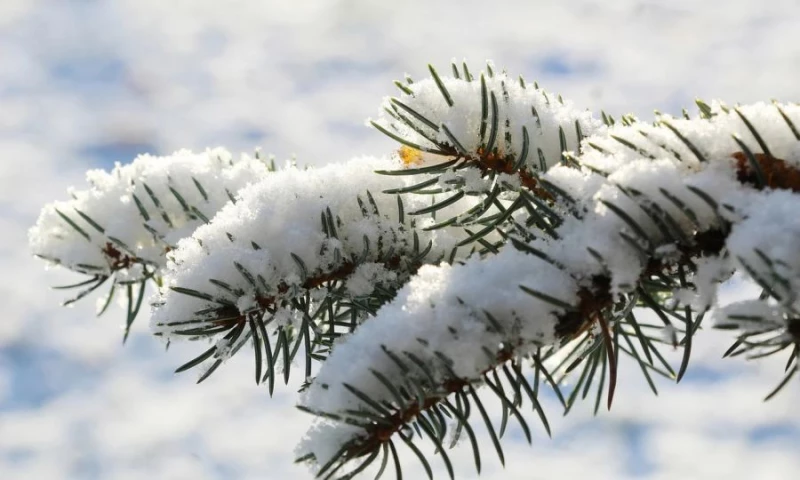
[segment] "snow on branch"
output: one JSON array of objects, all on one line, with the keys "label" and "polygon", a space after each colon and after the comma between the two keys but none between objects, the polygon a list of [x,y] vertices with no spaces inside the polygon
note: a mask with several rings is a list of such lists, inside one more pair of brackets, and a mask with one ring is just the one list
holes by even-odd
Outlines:
[{"label": "snow on branch", "polygon": [[[352,449],[348,454],[360,454],[364,449],[378,446],[414,417],[408,412],[419,413],[418,402],[420,398],[440,400],[467,385],[461,379],[478,379],[499,361],[520,356],[556,341],[556,327],[559,316],[571,311],[578,302],[576,282],[566,272],[539,258],[508,247],[497,255],[484,260],[474,257],[461,265],[424,266],[392,303],[380,310],[377,317],[366,322],[333,351],[303,398],[302,407],[314,413],[331,413],[337,421],[318,424],[300,449],[300,454],[313,453],[319,465],[325,465],[346,444]],[[520,283],[544,286],[537,295],[529,295],[519,289]]]},{"label": "snow on branch", "polygon": [[[745,354],[752,358],[773,355],[793,347],[784,379],[766,398],[774,396],[798,370],[797,360],[800,355],[800,218],[797,214],[800,208],[800,181],[793,185],[794,193],[788,191],[760,192],[738,198],[723,207],[739,220],[733,226],[726,245],[731,263],[746,273],[764,291],[762,298],[738,301],[715,311],[716,324],[718,328],[739,330],[742,334],[727,355]],[[787,180],[785,175],[777,178],[782,182]]]},{"label": "snow on branch", "polygon": [[[556,165],[541,177],[560,192],[556,200],[564,214],[553,236],[531,230],[532,240],[508,245],[497,255],[452,266],[426,267],[388,305],[335,348],[302,400],[301,408],[319,416],[298,451],[322,475],[370,462],[397,437],[411,445],[411,426],[430,437],[446,464],[450,464],[440,443],[447,425],[435,419],[445,410],[459,418],[459,429],[465,422],[464,402],[471,400],[487,421],[473,388],[483,384],[494,390],[513,413],[518,412],[488,373],[507,369],[507,361],[529,356],[539,347],[569,341],[588,330],[597,335],[609,358],[609,407],[615,375],[611,331],[627,314],[616,315],[615,301],[639,302],[658,312],[668,329],[674,330],[660,300],[648,294],[647,282],[661,282],[661,291],[683,302],[700,302],[700,311],[710,308],[717,282],[725,279],[723,264],[729,261],[763,286],[771,299],[762,298],[763,308],[776,302],[784,310],[770,314],[784,341],[772,345],[783,349],[800,342],[796,327],[798,282],[800,278],[800,231],[788,217],[797,208],[800,189],[799,106],[761,103],[736,108],[700,103],[701,117],[682,120],[661,115],[653,125],[630,121],[586,139],[574,164]],[[695,323],[687,316],[684,341],[690,340]],[[514,379],[516,385],[526,384],[523,377]],[[702,270],[703,263],[717,275]],[[450,398],[462,403],[455,409]]]},{"label": "snow on branch", "polygon": [[[263,160],[245,155],[236,160],[224,149],[219,148],[199,153],[182,150],[165,157],[141,155],[128,165],[117,164],[112,171],[94,170],[87,172],[88,190],[69,189],[70,200],[53,202],[44,207],[36,224],[29,232],[29,245],[34,254],[47,261],[93,277],[75,287],[87,287],[71,303],[99,287],[108,279],[112,279],[112,287],[103,308],[109,305],[115,286],[130,289],[139,283],[138,305],[141,305],[145,280],[161,276],[167,254],[180,239],[189,236],[198,226],[204,224],[244,186],[267,176],[270,168]],[[129,323],[135,314],[129,304]]]},{"label": "snow on branch", "polygon": [[370,124],[418,153],[407,151],[402,160],[410,166],[422,167],[448,160],[442,157],[460,156],[483,162],[491,162],[490,156],[497,162],[503,160],[517,161],[525,150],[530,153],[515,169],[545,170],[562,159],[561,152],[576,150],[581,139],[603,129],[603,123],[593,117],[591,112],[577,109],[572,102],[548,93],[537,85],[526,85],[523,79],[513,79],[505,72],[495,73],[491,70],[474,78],[464,64],[462,74],[458,74],[458,69],[454,64],[455,77],[440,77],[434,68],[430,67],[431,77],[418,82],[397,83],[402,93],[397,97],[388,97],[383,101],[381,117]]},{"label": "snow on branch", "polygon": [[[269,380],[272,387],[276,360],[282,360],[285,375],[301,341],[307,354],[306,376],[310,376],[310,357],[321,355],[342,331],[349,331],[391,297],[422,264],[454,259],[456,238],[448,230],[426,231],[421,228],[431,221],[404,213],[427,205],[423,197],[403,198],[379,192],[399,184],[397,179],[373,174],[373,170],[395,167],[395,160],[363,158],[315,169],[286,168],[241,191],[238,201],[223,208],[210,223],[197,229],[191,237],[182,240],[170,255],[164,285],[154,303],[152,331],[169,339],[212,339],[215,343],[207,351],[178,370],[183,370],[209,359],[209,366],[201,380],[251,339],[256,353],[256,381]],[[266,375],[261,376],[262,364],[267,366]]]},{"label": "snow on branch", "polygon": [[[300,408],[317,417],[297,451],[319,476],[356,475],[382,454],[382,473],[391,455],[400,472],[395,441],[407,444],[431,476],[430,465],[415,444],[417,435],[429,437],[453,477],[453,469],[443,444],[450,430],[452,445],[466,431],[480,472],[481,456],[469,417],[479,414],[502,462],[501,438],[511,414],[530,440],[530,429],[519,409],[528,401],[549,433],[549,424],[538,400],[539,384],[550,384],[566,409],[598,379],[595,412],[605,391],[610,408],[615,388],[617,355],[635,357],[652,389],[651,371],[680,381],[690,361],[693,334],[716,303],[718,285],[739,270],[764,290],[757,299],[743,299],[714,312],[715,327],[737,330],[738,338],[725,355],[758,358],[792,349],[784,378],[768,399],[800,371],[800,134],[800,105],[772,103],[732,107],[698,101],[699,116],[676,118],[660,114],[651,125],[626,115],[618,122],[601,112],[602,122],[563,99],[488,66],[474,77],[464,63],[445,78],[430,66],[430,79],[395,82],[402,94],[384,100],[381,117],[370,124],[402,145],[393,159],[364,158],[316,169],[287,168],[278,172],[258,158],[234,159],[221,148],[197,154],[182,150],[169,157],[140,156],[130,165],[88,172],[89,190],[70,190],[71,200],[46,205],[28,238],[35,255],[90,277],[66,288],[81,288],[74,302],[112,280],[101,314],[120,288],[127,294],[128,328],[141,307],[148,279],[160,286],[153,300],[152,331],[169,341],[204,340],[211,345],[177,371],[204,365],[200,382],[245,345],[254,348],[256,383],[268,381],[270,394],[281,369],[286,383],[298,352],[305,354],[305,380]],[[503,416],[498,434],[476,390],[484,386],[500,400]],[[635,307],[649,308],[663,324],[662,341],[635,319]],[[563,371],[583,367],[567,401],[551,373]],[[677,374],[658,351],[658,342],[684,349]],[[324,361],[316,378],[311,378],[314,361]],[[549,371],[548,361],[560,356],[561,364]],[[533,366],[533,382],[523,366]]]},{"label": "snow on branch", "polygon": [[[398,154],[406,169],[382,173],[394,175],[431,174],[422,181],[408,187],[403,191],[416,193],[453,192],[441,205],[466,194],[482,196],[485,200],[459,216],[440,221],[442,225],[476,223],[481,217],[498,213],[492,202],[499,196],[512,200],[517,190],[524,189],[546,198],[553,195],[538,178],[540,173],[558,163],[569,163],[584,136],[598,133],[605,129],[604,123],[592,116],[591,112],[579,110],[569,101],[560,96],[550,95],[536,84],[528,85],[521,79],[513,79],[504,72],[495,73],[490,66],[474,78],[465,63],[461,70],[453,63],[453,77],[442,77],[430,66],[431,77],[418,81],[395,82],[402,94],[384,99],[380,118],[369,122],[374,127],[402,144]],[[520,202],[510,205],[511,209],[504,218],[523,206]]]}]

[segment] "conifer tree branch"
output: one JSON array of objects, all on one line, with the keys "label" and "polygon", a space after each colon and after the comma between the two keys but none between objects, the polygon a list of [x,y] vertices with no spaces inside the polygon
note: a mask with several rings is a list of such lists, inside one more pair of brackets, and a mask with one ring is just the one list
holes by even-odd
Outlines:
[{"label": "conifer tree branch", "polygon": [[205,223],[244,186],[266,176],[274,167],[274,163],[266,163],[257,153],[255,158],[245,155],[236,160],[224,149],[219,148],[196,154],[183,150],[167,157],[140,156],[129,165],[117,164],[113,171],[92,170],[87,173],[89,190],[70,190],[71,200],[55,202],[44,207],[36,224],[29,232],[29,244],[35,256],[93,278],[74,287],[85,287],[73,298],[64,304],[70,304],[86,296],[110,279],[111,286],[98,314],[104,313],[110,304],[116,290],[137,286],[139,301],[128,295],[129,308],[126,332],[139,310],[147,281],[152,279],[160,283],[168,253],[175,248],[180,239],[191,234],[197,226]]},{"label": "conifer tree branch", "polygon": [[[689,368],[696,332],[712,317],[714,327],[736,331],[737,339],[725,355],[754,359],[789,353],[783,377],[765,399],[776,396],[800,370],[800,117],[800,105],[776,103],[735,106],[697,101],[699,116],[676,118],[659,114],[652,125],[625,114],[618,121],[601,111],[601,121],[563,99],[489,65],[475,76],[466,65],[452,65],[452,76],[442,75],[431,65],[427,80],[395,82],[401,94],[383,101],[381,117],[369,124],[401,144],[393,159],[364,158],[316,169],[275,168],[258,157],[235,161],[220,149],[196,155],[183,151],[166,158],[143,156],[111,173],[89,172],[90,190],[71,192],[72,200],[47,205],[29,235],[35,255],[89,277],[65,288],[81,290],[71,303],[111,283],[99,313],[106,311],[116,290],[127,296],[126,333],[143,305],[147,281],[154,280],[160,289],[153,300],[152,332],[169,340],[203,340],[211,345],[176,371],[203,366],[200,382],[245,346],[253,347],[256,383],[266,382],[271,395],[278,375],[287,383],[295,358],[304,354],[305,382],[299,408],[317,417],[297,453],[320,478],[352,478],[381,458],[380,477],[391,459],[400,477],[398,445],[409,447],[431,477],[432,468],[415,437],[430,439],[452,479],[454,470],[446,450],[467,434],[478,472],[483,461],[472,421],[481,421],[502,464],[502,436],[515,421],[530,443],[532,433],[522,407],[531,408],[549,435],[550,425],[539,399],[541,385],[552,387],[566,414],[593,391],[595,412],[613,401],[620,357],[632,357],[655,393],[654,373],[679,382]],[[717,308],[717,287],[738,270],[763,290],[760,296]],[[494,425],[478,389],[500,401],[500,425]],[[675,369],[659,351],[663,344],[684,352]],[[559,388],[567,374],[577,379],[569,391]],[[641,322],[641,311],[648,310],[659,325]],[[315,378],[312,362],[323,362]]]},{"label": "conifer tree branch", "polygon": [[[405,199],[376,192],[397,184],[397,179],[372,174],[370,168],[395,165],[392,160],[360,159],[345,164],[305,170],[287,168],[240,192],[240,200],[224,208],[209,224],[200,228],[173,253],[162,290],[156,302],[151,324],[155,333],[171,340],[207,340],[216,344],[177,370],[182,371],[205,363],[206,369],[200,381],[245,344],[251,343],[256,353],[256,383],[268,380],[271,394],[276,367],[282,368],[288,382],[290,365],[296,354],[305,353],[305,378],[311,377],[311,360],[323,360],[335,339],[352,330],[394,296],[395,292],[425,263],[452,261],[457,255],[456,238],[448,230],[426,231],[416,228],[427,220],[406,213],[423,205],[422,198]],[[291,344],[290,355],[281,357],[278,351],[286,352]]]},{"label": "conifer tree branch", "polygon": [[[450,225],[464,225],[498,213],[492,201],[497,186],[507,198],[517,195],[514,191],[518,189],[526,190],[545,203],[552,203],[556,194],[540,178],[541,174],[556,163],[570,163],[570,150],[577,151],[584,136],[605,130],[605,126],[588,112],[582,112],[559,96],[550,95],[536,84],[529,85],[511,78],[505,72],[495,73],[490,69],[473,79],[465,64],[461,70],[453,63],[452,70],[460,73],[452,77],[440,77],[431,66],[431,78],[406,85],[396,81],[402,95],[384,100],[381,118],[369,121],[373,127],[401,143],[398,154],[407,168],[379,173],[410,175],[428,174],[429,178],[412,191],[417,193],[462,192],[488,199],[470,210],[440,223]],[[509,216],[518,209],[523,209],[524,202],[510,204]]]},{"label": "conifer tree branch", "polygon": [[[320,423],[299,448],[304,457],[320,465],[346,464],[391,442],[392,434],[424,418],[427,410],[475,385],[487,384],[486,376],[514,358],[534,356],[543,347],[570,340],[582,332],[599,329],[609,361],[609,405],[615,376],[611,326],[626,321],[614,316],[614,301],[640,291],[650,308],[663,316],[663,303],[649,296],[641,286],[652,278],[675,276],[687,269],[695,271],[697,259],[723,256],[737,247],[729,242],[750,222],[758,222],[757,211],[745,220],[736,216],[737,208],[755,201],[772,202],[786,190],[796,192],[797,165],[763,152],[744,163],[745,153],[712,142],[737,132],[732,113],[719,113],[713,118],[681,121],[663,119],[652,128],[632,123],[609,136],[617,146],[603,145],[604,138],[594,138],[594,153],[577,158],[583,176],[600,180],[589,196],[564,181],[575,175],[570,167],[555,167],[544,176],[584,197],[585,217],[564,223],[557,231],[562,242],[535,240],[529,246],[540,252],[523,272],[508,267],[526,262],[507,247],[498,255],[445,270],[447,281],[431,282],[434,267],[424,267],[392,303],[335,349],[304,399],[304,410],[325,413],[326,421]],[[508,287],[487,291],[489,297],[505,296],[503,307],[492,311],[474,296],[477,286],[498,288],[497,275],[485,275],[496,265],[537,302],[523,309],[508,299]],[[776,352],[798,343],[790,329],[794,300],[771,293],[788,311],[768,331],[780,330]],[[640,131],[650,138],[672,136],[669,156],[661,158],[636,147],[624,138]],[[394,357],[417,356],[430,370],[431,381],[411,377]],[[367,408],[362,402],[375,406],[376,421],[358,427],[344,422],[343,405],[349,413]],[[352,365],[369,365],[406,395],[397,398],[387,397],[386,388],[358,367],[343,368],[342,362]],[[398,331],[392,325],[402,317],[406,323],[415,321],[416,342],[383,334]],[[758,105],[742,109],[761,118],[763,126],[770,120],[767,106]],[[577,258],[589,250],[599,266],[578,268]],[[775,290],[775,284],[790,282],[774,274],[772,278],[760,277],[766,290]],[[772,150],[790,154],[795,145],[784,136]],[[559,294],[548,293],[558,274],[567,274]],[[417,382],[425,394],[416,402],[408,383]],[[429,298],[430,307],[419,311],[418,297]],[[695,327],[687,316],[684,343]],[[792,231],[786,242],[798,244],[800,236]],[[703,296],[711,285],[695,285],[695,290]],[[438,339],[449,330],[452,345]],[[523,282],[530,270],[542,275]],[[789,267],[794,277],[800,276],[800,266]],[[457,282],[459,278],[474,278],[474,284]],[[515,334],[498,338],[497,331]],[[792,107],[793,116],[800,117],[800,111]],[[744,259],[739,257],[738,264],[747,267]],[[504,402],[509,400],[492,387]],[[677,221],[678,212],[688,218]],[[652,195],[660,187],[660,198]],[[384,351],[383,359],[374,344]],[[657,172],[659,182],[651,182]],[[775,347],[775,338],[767,345]]]}]

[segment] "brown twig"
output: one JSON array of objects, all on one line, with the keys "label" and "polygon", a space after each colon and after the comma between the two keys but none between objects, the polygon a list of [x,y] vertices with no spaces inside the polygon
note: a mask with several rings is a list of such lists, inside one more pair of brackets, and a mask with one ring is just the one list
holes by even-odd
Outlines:
[{"label": "brown twig", "polygon": [[[307,290],[311,290],[322,286],[328,282],[344,280],[354,271],[357,266],[356,262],[344,262],[337,268],[328,272],[321,272],[315,276],[307,278],[301,287]],[[224,326],[235,327],[248,321],[248,315],[241,313],[235,314],[228,310],[220,312],[220,318],[216,320],[211,320],[211,323],[217,326]],[[268,310],[275,307],[278,299],[278,295],[271,295],[269,296],[256,296],[255,301],[258,306],[264,310]],[[388,270],[395,270],[399,268],[401,259],[400,256],[394,256],[383,264]],[[286,293],[290,287],[284,281],[277,285],[277,290],[279,294]],[[422,265],[418,264],[410,267],[409,271],[412,275]]]}]

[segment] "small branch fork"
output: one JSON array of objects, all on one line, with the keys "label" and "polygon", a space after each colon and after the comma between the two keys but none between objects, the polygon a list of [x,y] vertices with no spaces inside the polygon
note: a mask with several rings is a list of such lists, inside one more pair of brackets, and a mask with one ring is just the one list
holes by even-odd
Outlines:
[{"label": "small branch fork", "polygon": [[139,258],[130,256],[122,253],[119,249],[115,248],[111,242],[106,242],[105,247],[101,250],[109,262],[111,270],[113,271],[130,268],[134,264],[141,262]]},{"label": "small branch fork", "polygon": [[[516,162],[513,158],[508,155],[504,156],[494,152],[486,152],[483,148],[479,148],[477,152],[479,157],[469,158],[473,160],[484,175],[490,171],[501,173],[511,174],[515,172]],[[541,187],[536,177],[529,172],[524,166],[516,170],[522,184],[532,192],[539,198],[550,201],[555,200],[551,193],[547,190]]]},{"label": "small branch fork", "polygon": [[[302,285],[302,289],[311,290],[322,286],[328,282],[344,280],[355,271],[357,264],[353,262],[345,262],[333,271],[325,272],[313,277],[309,277]],[[226,326],[230,328],[245,324],[248,320],[252,312],[243,313],[237,312],[231,315],[232,312],[220,312],[220,319],[211,321],[212,324],[219,326]],[[275,307],[278,296],[257,296],[255,300],[257,305],[264,310],[269,311]],[[384,267],[390,270],[397,270],[400,265],[400,256],[394,256],[384,263]],[[277,289],[279,295],[287,292],[290,286],[283,282],[278,285]],[[413,274],[421,265],[413,265],[410,271]]]}]

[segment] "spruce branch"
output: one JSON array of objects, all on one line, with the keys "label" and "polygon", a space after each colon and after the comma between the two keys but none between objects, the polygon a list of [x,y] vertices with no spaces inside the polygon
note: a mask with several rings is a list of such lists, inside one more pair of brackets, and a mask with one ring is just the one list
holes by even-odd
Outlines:
[{"label": "spruce branch", "polygon": [[[505,463],[502,438],[515,422],[530,443],[533,433],[526,411],[530,409],[549,436],[552,428],[538,395],[547,384],[567,413],[590,395],[595,413],[613,404],[621,357],[633,358],[654,394],[656,375],[680,382],[690,367],[695,333],[708,324],[737,333],[725,356],[754,359],[788,354],[783,375],[766,399],[776,396],[800,371],[800,139],[800,105],[773,102],[732,107],[697,100],[698,116],[658,115],[652,124],[627,115],[597,119],[564,99],[488,65],[477,74],[454,62],[447,77],[429,65],[430,78],[395,82],[401,94],[383,101],[381,117],[369,124],[401,144],[392,159],[363,158],[314,170],[289,167],[279,172],[256,156],[235,161],[222,149],[195,155],[183,151],[165,159],[144,156],[109,173],[89,172],[90,190],[71,192],[73,200],[46,205],[29,238],[34,254],[89,277],[63,289],[80,289],[75,301],[110,283],[101,314],[120,290],[127,298],[127,329],[141,310],[148,280],[158,284],[151,323],[154,334],[172,341],[203,341],[210,345],[176,371],[203,367],[200,383],[245,346],[253,350],[256,383],[266,383],[271,395],[279,376],[288,384],[294,360],[303,357],[305,381],[299,408],[315,417],[313,427],[298,448],[298,461],[307,462],[319,478],[353,478],[380,459],[378,477],[390,470],[403,477],[397,448],[409,448],[432,478],[432,464],[417,444],[422,437],[433,444],[451,479],[455,471],[447,451],[466,435],[479,473],[485,459],[475,427],[482,424],[501,463]],[[717,308],[717,287],[739,271],[762,289],[760,296]],[[680,365],[672,366],[661,353],[663,347],[682,350]],[[499,401],[500,425],[490,418],[486,397]],[[575,380],[571,389],[560,388],[567,376]],[[645,310],[656,323],[641,321]]]},{"label": "spruce branch", "polygon": [[313,169],[286,168],[241,191],[238,203],[229,205],[172,252],[163,287],[154,303],[152,326],[155,334],[171,340],[205,340],[216,344],[177,370],[182,371],[205,363],[208,374],[247,343],[255,350],[256,383],[269,380],[270,394],[273,390],[275,370],[282,368],[287,382],[291,364],[298,352],[305,354],[305,379],[312,375],[312,361],[324,360],[334,341],[374,314],[424,264],[456,259],[458,238],[449,231],[426,231],[416,227],[426,219],[410,214],[424,204],[421,197],[407,199],[375,192],[397,185],[397,179],[371,174],[370,168],[393,166],[394,160],[360,159],[348,163]]},{"label": "spruce branch", "polygon": [[[408,444],[402,429],[426,422],[431,410],[446,400],[486,383],[504,404],[514,402],[486,377],[514,359],[538,356],[543,349],[574,340],[586,332],[595,339],[577,361],[597,366],[601,353],[607,359],[609,408],[614,391],[616,354],[623,346],[618,343],[624,338],[631,354],[639,356],[619,325],[636,325],[626,305],[635,302],[652,310],[662,319],[674,345],[682,344],[686,353],[677,379],[685,372],[691,338],[703,316],[693,319],[691,307],[682,316],[667,305],[680,288],[707,299],[714,284],[690,284],[685,274],[698,271],[697,262],[703,258],[734,257],[735,267],[743,269],[769,293],[760,300],[761,315],[727,314],[727,320],[758,320],[761,327],[743,335],[770,334],[764,341],[740,341],[741,347],[773,354],[796,344],[794,279],[800,279],[800,268],[788,254],[800,240],[800,231],[790,227],[782,242],[753,235],[754,228],[784,217],[775,207],[798,208],[795,179],[799,165],[772,155],[790,155],[797,142],[774,130],[769,154],[761,152],[745,162],[740,140],[731,141],[731,135],[743,135],[743,127],[758,140],[750,152],[767,144],[754,125],[768,125],[779,112],[761,104],[697,119],[681,120],[662,118],[652,127],[629,121],[589,140],[600,147],[574,159],[582,166],[582,182],[575,182],[576,169],[558,165],[543,176],[581,202],[585,217],[569,219],[556,229],[559,238],[537,238],[528,245],[542,255],[526,255],[507,246],[497,255],[450,267],[424,267],[393,301],[334,350],[302,401],[305,409],[327,414],[300,447],[301,456],[313,464],[343,468],[365,455],[377,452],[396,433]],[[387,396],[387,388],[359,369],[340,364],[369,365],[402,392],[411,381],[424,391],[420,399]],[[430,381],[408,374],[402,366],[386,359],[386,351],[399,358],[412,355],[424,361]],[[330,418],[365,409],[364,402],[374,406],[375,421],[357,426]],[[566,405],[567,412],[580,390],[588,390],[595,367],[585,368]],[[655,152],[632,147],[625,137],[643,137],[657,139]],[[414,322],[414,338],[398,338],[394,322]],[[516,280],[530,303],[522,307],[508,283]],[[677,317],[685,324],[680,342],[669,316]],[[790,359],[787,367],[788,377],[797,371],[796,360]],[[745,114],[760,118],[761,123],[741,122]],[[752,256],[760,258],[762,268],[749,267]],[[779,309],[763,302],[769,296],[782,305]],[[800,119],[800,110],[787,105],[793,116]],[[758,246],[762,243],[772,247],[772,256]],[[502,297],[502,307],[490,302]],[[701,313],[711,305],[700,305]]]},{"label": "spruce branch", "polygon": [[29,231],[29,245],[35,256],[91,278],[71,286],[56,288],[81,289],[77,295],[63,304],[68,305],[84,297],[110,280],[110,288],[98,311],[98,316],[106,311],[117,291],[126,291],[128,307],[125,336],[140,309],[148,279],[160,284],[169,251],[175,248],[179,240],[191,234],[197,226],[203,224],[228,202],[233,194],[246,185],[266,176],[275,167],[258,158],[245,155],[236,160],[224,149],[218,148],[197,154],[184,150],[165,157],[142,155],[128,165],[117,164],[111,172],[97,170],[87,171],[88,190],[70,190],[71,200],[55,202],[44,207],[35,226]]},{"label": "spruce branch", "polygon": [[[504,72],[497,74],[489,67],[475,79],[464,64],[462,75],[457,65],[452,64],[453,77],[442,77],[430,66],[431,78],[402,86],[400,96],[385,99],[380,119],[369,121],[372,126],[400,143],[398,154],[406,169],[378,172],[393,175],[426,175],[426,179],[409,188],[408,192],[423,194],[453,192],[449,199],[465,194],[482,197],[483,201],[465,212],[442,221],[439,226],[465,225],[503,214],[496,204],[497,195],[513,201],[519,195],[518,190],[526,191],[550,204],[556,195],[539,176],[555,163],[571,163],[569,151],[578,151],[583,137],[604,130],[604,125],[587,111],[580,111],[559,96],[559,101],[552,103],[547,93],[536,84],[530,85],[514,80]],[[512,203],[505,205],[510,211],[504,217],[504,222],[496,222],[485,231],[504,228],[507,219],[517,210],[525,211],[525,202]],[[436,210],[447,202],[429,207]]]}]

